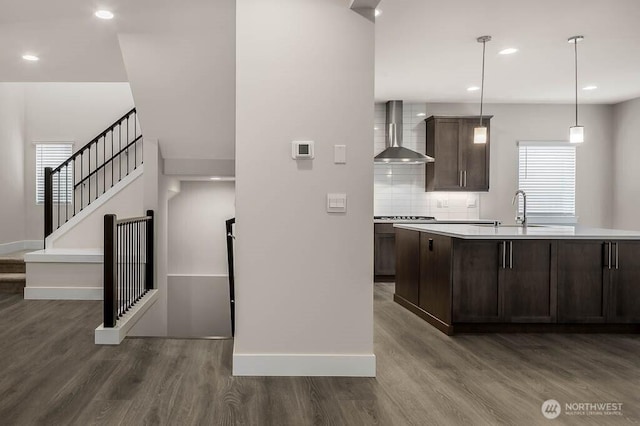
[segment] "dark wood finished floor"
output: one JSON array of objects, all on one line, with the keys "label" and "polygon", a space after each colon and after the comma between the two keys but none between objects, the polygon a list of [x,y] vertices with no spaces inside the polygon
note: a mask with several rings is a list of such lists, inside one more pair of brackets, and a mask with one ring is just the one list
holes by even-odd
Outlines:
[{"label": "dark wood finished floor", "polygon": [[640,337],[620,335],[478,335],[446,336],[392,301],[393,284],[375,284],[375,348],[379,376],[375,379],[335,378],[231,378],[232,341],[157,339],[127,339],[117,348],[93,345],[93,329],[100,321],[100,302],[46,301],[25,301],[15,295],[0,295],[0,425],[86,425],[95,424],[118,425],[164,424],[171,425],[365,425],[548,424],[541,412],[541,403],[549,398],[564,402],[623,402],[623,417],[571,417],[560,415],[555,424],[624,424],[640,422]]}]

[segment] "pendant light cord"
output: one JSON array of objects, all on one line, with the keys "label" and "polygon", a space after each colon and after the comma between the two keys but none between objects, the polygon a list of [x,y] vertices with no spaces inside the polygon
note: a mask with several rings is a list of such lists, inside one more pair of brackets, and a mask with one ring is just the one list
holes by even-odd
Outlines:
[{"label": "pendant light cord", "polygon": [[574,41],[575,63],[575,106],[576,124],[576,128],[578,125],[578,56],[577,49],[578,41],[577,37]]},{"label": "pendant light cord", "polygon": [[486,45],[486,41],[483,41],[483,48],[482,67],[481,88],[481,95],[480,116],[480,127],[482,127],[483,121],[483,104],[484,90],[485,68],[485,59]]}]

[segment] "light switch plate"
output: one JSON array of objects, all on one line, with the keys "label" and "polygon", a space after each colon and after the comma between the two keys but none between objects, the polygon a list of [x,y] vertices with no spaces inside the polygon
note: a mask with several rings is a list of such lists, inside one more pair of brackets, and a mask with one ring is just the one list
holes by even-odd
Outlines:
[{"label": "light switch plate", "polygon": [[327,213],[343,213],[347,211],[347,195],[344,193],[327,193]]}]

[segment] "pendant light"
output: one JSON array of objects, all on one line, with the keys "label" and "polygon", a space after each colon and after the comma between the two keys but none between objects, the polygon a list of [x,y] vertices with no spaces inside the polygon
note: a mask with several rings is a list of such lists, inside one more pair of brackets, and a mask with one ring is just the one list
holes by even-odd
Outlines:
[{"label": "pendant light", "polygon": [[568,38],[568,42],[574,44],[575,66],[575,116],[576,118],[575,122],[575,126],[570,127],[570,143],[576,144],[584,142],[584,127],[578,124],[578,58],[577,47],[578,43],[584,39],[584,37],[579,35]]},{"label": "pendant light", "polygon": [[481,43],[483,44],[482,67],[481,91],[480,114],[480,122],[478,127],[474,128],[474,144],[486,144],[487,140],[487,128],[483,124],[483,107],[484,89],[485,67],[485,63],[486,43],[492,39],[491,36],[482,36],[477,38],[477,42]]}]

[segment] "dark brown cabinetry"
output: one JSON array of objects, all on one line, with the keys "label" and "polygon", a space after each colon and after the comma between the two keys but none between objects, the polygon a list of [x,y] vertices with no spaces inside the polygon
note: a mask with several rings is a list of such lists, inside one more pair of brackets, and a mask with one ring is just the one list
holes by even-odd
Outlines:
[{"label": "dark brown cabinetry", "polygon": [[604,322],[606,318],[609,292],[608,267],[603,259],[608,259],[609,254],[604,251],[609,247],[606,243],[599,241],[568,240],[559,242],[558,251],[558,321],[562,323],[591,323]]},{"label": "dark brown cabinetry", "polygon": [[426,119],[426,154],[433,157],[437,160],[426,165],[426,191],[489,191],[490,116],[483,117],[483,123],[487,128],[487,144],[473,144],[473,138],[474,128],[479,125],[479,117],[445,117],[433,116]]},{"label": "dark brown cabinetry", "polygon": [[420,235],[420,270],[419,293],[419,307],[445,323],[451,323],[451,287],[450,280],[452,239],[447,237],[422,233]]},{"label": "dark brown cabinetry", "polygon": [[640,241],[561,241],[558,250],[558,279],[559,283],[558,300],[558,321],[564,323],[640,323]]},{"label": "dark brown cabinetry", "polygon": [[550,241],[525,240],[509,241],[481,240],[456,240],[454,244],[453,293],[453,322],[465,323],[514,322],[538,323],[556,321],[556,281],[554,256],[555,244]]},{"label": "dark brown cabinetry", "polygon": [[395,240],[395,232],[392,224],[374,224],[374,279],[377,281],[393,281],[395,277],[396,265]]},{"label": "dark brown cabinetry", "polygon": [[395,293],[402,298],[412,304],[417,306],[419,302],[420,261],[420,233],[418,232],[401,229],[396,229],[396,276]]},{"label": "dark brown cabinetry", "polygon": [[396,228],[397,265],[396,272],[396,292],[394,300],[445,333],[450,334],[457,332],[505,331],[640,332],[640,241],[600,241],[575,239],[555,240],[480,240],[457,238]]},{"label": "dark brown cabinetry", "polygon": [[611,260],[609,272],[610,278],[609,284],[610,288],[609,311],[609,315],[608,322],[619,323],[640,323],[640,242],[636,241],[619,241],[611,243]]}]

